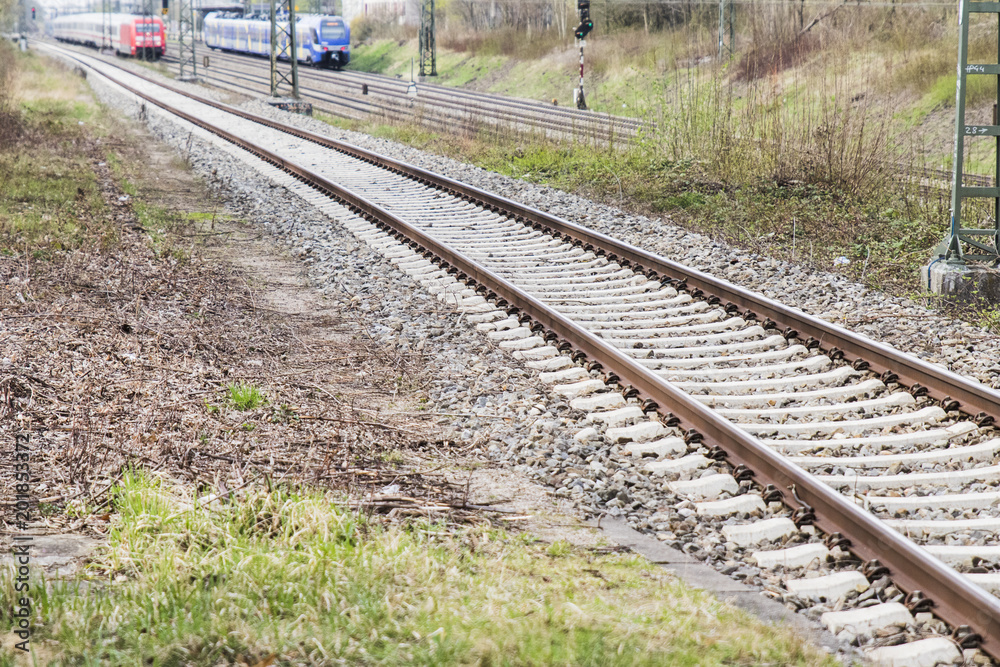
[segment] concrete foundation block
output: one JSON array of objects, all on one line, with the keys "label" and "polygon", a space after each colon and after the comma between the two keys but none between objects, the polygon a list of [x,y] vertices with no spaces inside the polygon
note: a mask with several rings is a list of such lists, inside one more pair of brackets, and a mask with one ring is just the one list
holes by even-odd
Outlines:
[{"label": "concrete foundation block", "polygon": [[724,492],[734,495],[738,492],[739,486],[734,477],[726,474],[711,475],[692,480],[667,483],[669,490],[676,494],[692,500],[708,500],[717,498]]},{"label": "concrete foundation block", "polygon": [[827,547],[820,543],[809,543],[793,547],[766,551],[756,551],[750,556],[761,568],[772,568],[779,565],[788,568],[802,568],[814,563],[824,563],[830,552]]},{"label": "concrete foundation block", "polygon": [[1000,269],[976,262],[969,262],[962,264],[950,263],[946,260],[937,258],[921,269],[921,283],[926,290],[933,293],[951,297],[963,302],[975,305],[1000,304]]},{"label": "concrete foundation block", "polygon": [[754,494],[745,494],[722,500],[695,503],[696,512],[699,516],[714,517],[724,517],[739,513],[750,513],[761,512],[765,511],[765,505],[761,496]]},{"label": "concrete foundation block", "polygon": [[874,631],[890,626],[906,626],[914,623],[914,619],[908,609],[903,605],[897,602],[889,602],[865,608],[825,613],[821,616],[821,622],[827,626],[831,633],[837,634],[844,630],[853,635],[870,634]]}]

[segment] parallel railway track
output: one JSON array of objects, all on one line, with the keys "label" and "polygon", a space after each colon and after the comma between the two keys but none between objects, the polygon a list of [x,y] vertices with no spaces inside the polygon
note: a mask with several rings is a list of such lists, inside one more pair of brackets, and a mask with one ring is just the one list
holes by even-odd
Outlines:
[{"label": "parallel railway track", "polygon": [[[348,70],[336,72],[303,68],[299,71],[304,85],[304,97],[315,104],[320,111],[334,116],[353,119],[383,118],[399,122],[417,119],[430,126],[473,134],[484,127],[484,121],[509,129],[526,128],[555,137],[604,142],[633,139],[651,122],[636,118],[589,112],[510,97],[426,83],[420,84],[419,107],[407,95],[408,81],[378,74]],[[267,62],[259,58],[215,51],[210,54],[211,68],[201,70],[200,75],[205,81],[236,92],[267,94]],[[952,175],[949,169],[899,164],[888,161],[886,169],[916,183],[922,196],[937,196],[950,191]],[[989,176],[965,174],[966,186],[993,187],[995,178]],[[168,55],[163,60],[176,71],[177,59]],[[368,85],[369,95],[360,95],[361,85]]]},{"label": "parallel railway track", "polygon": [[[360,72],[320,70],[301,67],[299,71],[301,96],[324,112],[335,116],[358,119],[381,118],[399,121],[417,118],[427,125],[472,133],[491,127],[539,132],[556,138],[604,142],[635,137],[644,124],[637,119],[583,111],[485,93],[479,93],[427,83],[418,84],[419,96],[414,100],[407,95],[408,81]],[[209,53],[211,67],[199,69],[199,77],[207,82],[239,92],[267,94],[269,64],[263,59],[218,51]],[[176,71],[177,59],[167,55],[163,60]],[[362,85],[367,85],[368,95],[361,95]]]},{"label": "parallel railway track", "polygon": [[[168,88],[73,52],[71,56],[143,100],[252,153],[300,181],[301,195],[340,218],[345,226],[431,290],[456,305],[492,339],[524,359],[595,424],[594,433],[581,436],[602,438],[626,473],[656,480],[658,497],[644,498],[652,506],[684,500],[697,516],[722,526],[717,548],[764,569],[783,568],[785,590],[793,600],[843,600],[848,609],[823,619],[833,629],[866,636],[895,623],[912,629],[910,649],[954,657],[956,644],[1000,658],[1000,601],[989,591],[1000,591],[1000,436],[992,424],[1000,417],[1000,392],[721,280],[540,211],[350,145]],[[952,626],[953,636],[937,637],[913,617],[929,611]],[[881,661],[901,659],[907,647],[878,648],[872,656]],[[588,463],[573,451],[561,469],[587,472]]]}]

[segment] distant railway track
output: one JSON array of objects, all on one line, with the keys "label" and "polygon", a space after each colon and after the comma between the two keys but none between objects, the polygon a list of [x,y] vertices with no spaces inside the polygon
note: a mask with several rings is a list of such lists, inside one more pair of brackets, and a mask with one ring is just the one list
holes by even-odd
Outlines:
[{"label": "distant railway track", "polygon": [[[579,410],[586,411],[629,473],[662,480],[663,504],[682,498],[702,521],[719,524],[721,552],[766,569],[782,568],[785,589],[773,593],[795,600],[842,600],[844,609],[823,617],[830,629],[868,636],[899,624],[901,645],[876,648],[870,655],[879,663],[931,655],[950,661],[975,646],[1000,659],[1000,581],[1000,436],[994,424],[1000,416],[1000,392],[724,281],[537,210],[363,149],[184,93],[121,70],[104,61],[61,50],[134,96],[253,154],[297,180],[302,195],[320,207],[336,211],[342,223],[437,295],[455,304],[496,343],[522,357]],[[946,634],[936,622],[917,619],[930,612],[951,626]]]},{"label": "distant railway track", "polygon": [[[357,119],[380,117],[396,121],[409,121],[417,117],[423,124],[436,128],[446,125],[450,129],[471,133],[491,127],[539,132],[555,137],[604,142],[637,136],[644,124],[641,120],[579,110],[485,93],[479,93],[427,83],[418,84],[419,95],[415,100],[407,95],[408,81],[380,75],[351,71],[314,70],[303,66],[299,71],[301,96],[324,112],[336,116]],[[199,76],[209,83],[241,92],[267,95],[268,63],[263,59],[213,50],[209,55],[211,67],[199,69]],[[169,55],[162,60],[176,69],[177,59]],[[368,94],[362,95],[362,85],[367,86]]]},{"label": "distant railway track", "polygon": [[[420,93],[417,103],[407,96],[408,80],[371,73],[346,70],[335,72],[304,67],[299,71],[303,84],[303,97],[323,113],[354,120],[380,118],[395,122],[417,122],[433,129],[473,135],[487,127],[501,127],[513,133],[521,131],[539,132],[553,138],[605,143],[631,139],[639,136],[645,126],[655,130],[655,123],[635,118],[589,112],[527,100],[426,83],[419,84]],[[268,64],[262,59],[213,50],[210,54],[211,67],[200,71],[202,80],[225,89],[248,94],[268,94],[267,80]],[[886,169],[913,183],[922,197],[944,197],[951,191],[951,170],[887,162]],[[966,174],[966,185],[991,188],[994,184],[994,177]],[[169,55],[162,60],[176,69],[177,59]],[[361,95],[362,84],[368,86],[368,95]]]}]

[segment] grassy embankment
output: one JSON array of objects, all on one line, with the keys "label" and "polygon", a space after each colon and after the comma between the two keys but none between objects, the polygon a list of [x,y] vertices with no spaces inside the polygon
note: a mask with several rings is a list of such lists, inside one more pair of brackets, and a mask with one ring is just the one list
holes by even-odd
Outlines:
[{"label": "grassy embankment", "polygon": [[78,247],[87,240],[97,238],[105,248],[116,243],[117,232],[113,225],[101,224],[106,211],[88,155],[75,149],[84,136],[106,136],[107,127],[95,126],[96,108],[81,96],[79,86],[60,87],[67,77],[49,72],[37,58],[19,58],[22,71],[18,76],[15,57],[5,43],[0,55],[0,104],[4,113],[0,120],[3,141],[0,145],[0,180],[4,185],[0,206],[0,232],[4,254],[28,252],[37,257],[50,255],[54,251]]},{"label": "grassy embankment", "polygon": [[[478,136],[455,138],[402,127],[354,127],[464,159],[501,173],[576,192],[656,216],[761,253],[840,272],[896,294],[918,293],[917,269],[943,237],[949,216],[947,194],[923,196],[907,176],[925,167],[950,168],[953,143],[956,35],[953,18],[918,8],[880,9],[844,8],[800,38],[777,31],[758,35],[752,49],[747,35],[740,38],[737,57],[719,66],[710,34],[698,26],[661,33],[595,33],[588,42],[588,100],[592,108],[647,119],[656,125],[637,139],[614,146],[562,145],[506,129],[483,128]],[[450,41],[461,50],[440,49],[438,83],[466,85],[542,100],[557,98],[564,106],[575,83],[575,50],[562,39],[550,38],[548,52],[529,59],[522,53],[501,54],[492,43]],[[375,40],[355,50],[355,67],[408,76],[412,42]],[[970,122],[987,122],[996,92],[992,77],[973,78],[969,94]],[[968,153],[967,173],[992,173],[991,141],[978,141]],[[993,32],[973,30],[970,60],[988,62],[996,41]],[[966,219],[988,223],[989,207],[967,205]],[[852,262],[835,268],[833,259],[844,256]]]},{"label": "grassy embankment", "polygon": [[[75,300],[58,285],[46,288],[45,275],[57,275],[60,266],[142,261],[133,274],[142,294],[116,293],[118,282],[66,287],[93,307],[89,317],[64,319],[45,341],[27,341],[41,352],[35,363],[88,359],[87,372],[51,368],[38,400],[64,411],[76,384],[108,364],[115,380],[85,391],[93,408],[73,442],[50,453],[36,443],[34,489],[45,483],[52,494],[79,473],[79,466],[55,475],[47,465],[84,444],[88,466],[115,459],[122,447],[139,447],[132,463],[101,474],[117,478],[106,499],[56,501],[44,508],[49,526],[94,525],[104,543],[71,580],[33,581],[32,658],[18,657],[4,640],[0,665],[30,664],[269,665],[314,664],[628,664],[834,664],[791,635],[680,584],[662,571],[630,555],[593,553],[562,542],[543,545],[524,533],[422,520],[385,521],[343,508],[344,494],[291,481],[253,485],[223,501],[196,503],[200,467],[170,452],[202,450],[209,437],[197,429],[221,415],[236,425],[265,399],[224,379],[213,393],[175,394],[185,388],[179,376],[163,384],[153,370],[180,366],[182,357],[209,346],[215,304],[185,326],[177,325],[176,291],[197,292],[199,254],[178,257],[163,208],[143,200],[142,180],[155,177],[129,144],[121,118],[95,104],[84,80],[35,56],[16,56],[0,44],[5,141],[0,148],[4,182],[16,186],[0,189],[0,240],[5,262],[32,281],[24,302],[3,291],[4,312],[58,315]],[[168,319],[152,333],[169,347],[119,331],[115,312],[155,308],[165,293]],[[227,425],[210,444],[226,447],[225,438],[269,436],[287,442],[303,437],[301,420],[284,414],[247,435]],[[127,423],[152,400],[170,413],[139,435]],[[0,626],[10,627],[14,591],[7,562],[0,578]],[[146,233],[140,237],[110,213],[127,190],[133,198],[132,214]],[[105,420],[104,389],[112,395],[128,390],[124,425]],[[248,440],[246,475],[263,477],[252,457],[269,443]],[[268,345],[253,333],[230,330],[244,319],[220,320],[230,340],[247,334],[255,345]],[[85,357],[53,348],[85,349],[99,343],[116,353]],[[118,188],[105,193],[97,171],[106,162]],[[142,361],[162,349],[182,351],[147,366]],[[113,359],[129,349],[138,350],[136,363]],[[217,464],[216,481],[233,472],[228,464]],[[121,432],[122,440],[107,444],[103,432]],[[157,473],[132,468],[154,460]],[[50,419],[51,415],[25,412],[29,419]],[[217,363],[236,366],[234,359],[222,355]],[[5,434],[15,425],[0,421]]]}]

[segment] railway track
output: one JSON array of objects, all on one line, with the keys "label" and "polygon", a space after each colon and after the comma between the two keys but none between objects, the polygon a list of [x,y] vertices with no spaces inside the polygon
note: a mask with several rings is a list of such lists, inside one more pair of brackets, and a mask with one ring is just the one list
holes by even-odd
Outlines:
[{"label": "railway track", "polygon": [[[354,120],[380,117],[397,122],[417,120],[433,128],[474,134],[482,129],[484,120],[507,129],[530,128],[556,138],[572,138],[584,141],[608,142],[637,137],[645,127],[654,128],[653,124],[638,118],[589,112],[487,93],[425,83],[420,84],[420,104],[416,106],[407,94],[408,81],[378,74],[348,70],[336,72],[301,68],[300,76],[306,85],[303,95],[324,113]],[[200,74],[205,81],[236,92],[267,94],[268,63],[258,58],[216,51],[210,54],[212,66]],[[915,183],[922,196],[940,196],[951,189],[952,172],[948,169],[886,162],[887,169]],[[965,174],[966,186],[993,187],[995,178],[989,176]],[[176,74],[177,59],[169,55],[163,58]],[[362,85],[368,85],[369,95],[360,95]]]},{"label": "railway track", "polygon": [[[630,139],[638,135],[645,123],[638,119],[585,111],[485,93],[479,93],[428,83],[418,84],[419,95],[415,100],[408,95],[408,81],[380,75],[350,71],[316,70],[302,66],[299,71],[301,96],[324,112],[340,117],[366,119],[375,116],[397,121],[417,119],[431,127],[474,133],[490,127],[522,132],[526,129],[552,137],[587,141],[610,142],[620,138]],[[210,55],[210,68],[199,68],[199,76],[207,82],[240,92],[267,93],[269,65],[266,60],[213,50]],[[168,55],[162,59],[176,72],[177,59]],[[368,94],[362,95],[362,86],[367,86]]]},{"label": "railway track", "polygon": [[602,493],[608,489],[587,476],[603,465],[586,455],[600,447],[611,452],[622,488],[604,499],[609,508],[633,505],[673,508],[648,514],[652,531],[681,516],[692,532],[711,526],[688,550],[711,562],[722,554],[763,572],[778,572],[782,585],[768,592],[795,607],[826,610],[821,619],[831,630],[870,649],[869,657],[882,664],[929,664],[962,659],[962,649],[1000,658],[1000,553],[1000,436],[993,422],[1000,417],[1000,394],[982,385],[718,279],[536,210],[367,151],[161,86],[99,60],[71,52],[71,56],[140,99],[262,159],[283,172],[287,183],[440,297],[453,304],[489,338],[531,366],[593,424],[576,435],[578,445],[549,464],[553,475],[574,474],[574,493]]}]

